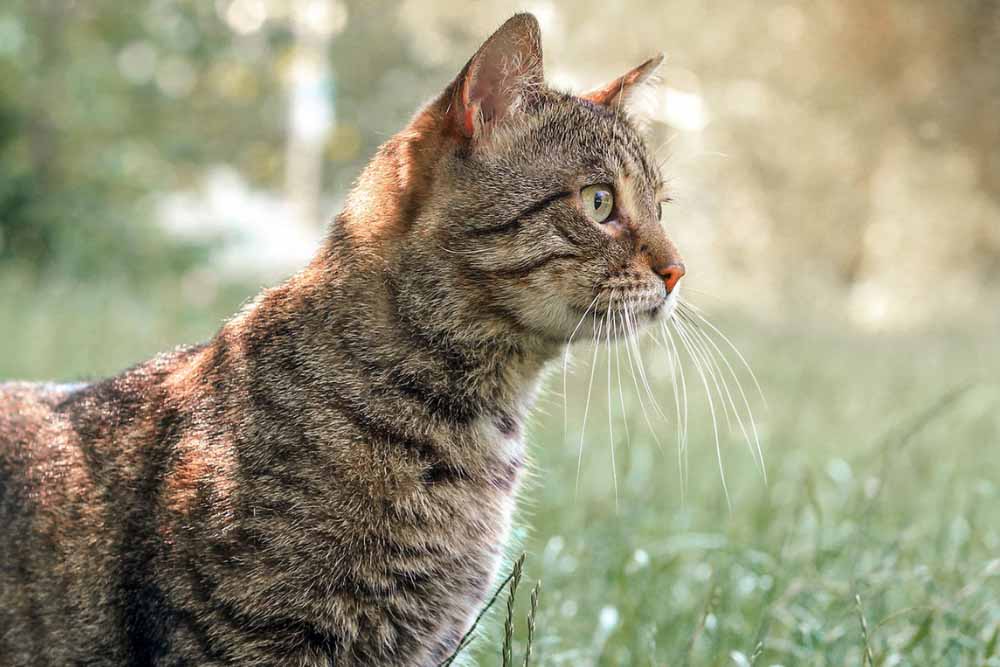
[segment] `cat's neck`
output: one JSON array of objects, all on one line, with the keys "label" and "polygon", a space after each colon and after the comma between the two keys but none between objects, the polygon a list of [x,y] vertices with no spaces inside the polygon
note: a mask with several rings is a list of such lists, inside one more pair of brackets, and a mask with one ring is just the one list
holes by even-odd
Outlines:
[{"label": "cat's neck", "polygon": [[437,424],[468,425],[480,418],[521,421],[530,406],[544,364],[558,352],[554,344],[523,335],[499,322],[472,319],[457,300],[424,298],[397,277],[381,258],[334,240],[326,244],[311,265],[279,287],[269,290],[224,329],[220,337],[238,337],[258,376],[256,381],[323,388],[319,395],[343,394],[370,405],[382,397],[413,418],[423,415]]}]

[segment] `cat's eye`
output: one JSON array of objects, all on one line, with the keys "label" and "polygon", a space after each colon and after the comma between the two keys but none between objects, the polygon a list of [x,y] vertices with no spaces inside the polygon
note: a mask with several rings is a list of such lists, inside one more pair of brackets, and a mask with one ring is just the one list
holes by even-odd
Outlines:
[{"label": "cat's eye", "polygon": [[664,221],[664,212],[666,205],[673,201],[671,197],[667,197],[657,202],[658,206],[658,219],[662,224]]},{"label": "cat's eye", "polygon": [[603,184],[598,184],[585,187],[581,191],[581,197],[584,211],[589,218],[597,223],[603,223],[607,221],[614,208],[614,199],[611,186]]}]

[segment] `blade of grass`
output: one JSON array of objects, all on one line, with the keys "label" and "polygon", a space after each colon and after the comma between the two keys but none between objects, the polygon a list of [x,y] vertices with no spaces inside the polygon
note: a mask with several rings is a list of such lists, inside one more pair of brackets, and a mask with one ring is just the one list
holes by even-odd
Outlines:
[{"label": "blade of grass", "polygon": [[522,573],[524,558],[523,554],[515,564],[509,584],[509,593],[507,603],[507,614],[504,626],[504,639],[501,654],[503,667],[512,667],[512,659],[513,629],[514,610],[517,590],[519,585]]},{"label": "blade of grass", "polygon": [[530,610],[528,615],[527,634],[527,642],[523,664],[523,667],[529,667],[534,637],[539,596],[540,593],[541,581],[538,581],[532,590],[530,600]]},{"label": "blade of grass", "polygon": [[985,664],[996,652],[997,647],[1000,640],[1000,624],[998,624],[995,629],[985,648],[983,659],[983,664]]},{"label": "blade of grass", "polygon": [[471,642],[472,636],[485,614],[490,610],[513,577],[519,563],[522,565],[526,554],[522,554],[512,570],[499,585],[493,595],[477,616],[468,630],[463,636],[455,650],[449,657],[439,663],[438,667],[449,667],[467,646]]},{"label": "blade of grass", "polygon": [[868,624],[864,612],[861,599],[860,594],[856,594],[855,599],[860,622],[863,642],[863,654],[862,667],[866,665],[875,666],[875,663],[870,643],[869,637]]}]

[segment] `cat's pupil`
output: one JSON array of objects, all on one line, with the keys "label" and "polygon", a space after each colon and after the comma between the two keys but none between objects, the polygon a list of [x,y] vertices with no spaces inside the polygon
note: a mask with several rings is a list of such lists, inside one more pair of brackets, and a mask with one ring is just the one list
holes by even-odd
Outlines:
[{"label": "cat's pupil", "polygon": [[594,206],[595,210],[600,210],[602,207],[606,198],[606,193],[602,191],[595,192],[594,201]]}]

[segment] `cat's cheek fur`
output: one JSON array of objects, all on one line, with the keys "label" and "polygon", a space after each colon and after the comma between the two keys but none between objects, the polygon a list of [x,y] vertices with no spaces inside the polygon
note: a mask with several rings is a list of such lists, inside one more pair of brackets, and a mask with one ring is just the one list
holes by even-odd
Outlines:
[{"label": "cat's cheek fur", "polygon": [[515,282],[506,282],[497,286],[495,293],[525,327],[554,343],[565,343],[584,318],[584,312],[595,303],[598,286],[596,279],[589,279],[571,265],[554,263],[551,267]]}]

